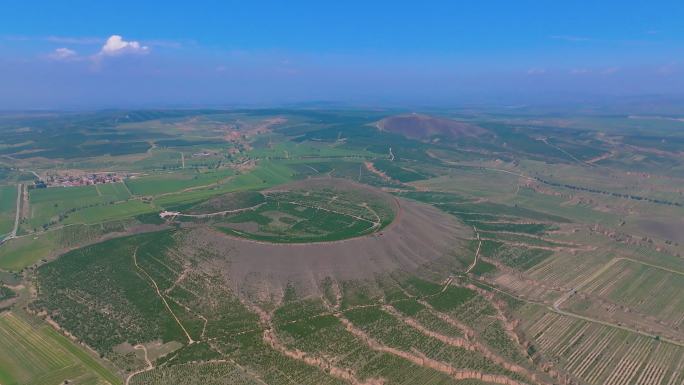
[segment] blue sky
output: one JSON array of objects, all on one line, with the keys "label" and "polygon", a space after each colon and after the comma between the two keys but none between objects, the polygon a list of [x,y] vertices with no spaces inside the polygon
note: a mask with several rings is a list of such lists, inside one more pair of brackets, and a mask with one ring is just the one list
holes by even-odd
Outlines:
[{"label": "blue sky", "polygon": [[263,105],[321,100],[366,104],[436,104],[542,102],[657,94],[678,95],[684,88],[684,2],[678,1],[325,1],[211,1],[173,2],[20,1],[6,0],[0,4],[0,109],[27,108],[78,108],[191,105]]}]

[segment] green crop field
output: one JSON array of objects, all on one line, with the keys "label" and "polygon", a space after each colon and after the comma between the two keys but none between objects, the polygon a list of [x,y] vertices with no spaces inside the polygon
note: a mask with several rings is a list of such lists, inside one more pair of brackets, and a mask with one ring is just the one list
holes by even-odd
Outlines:
[{"label": "green crop field", "polygon": [[[28,226],[33,229],[61,223],[77,223],[73,220],[65,222],[66,218],[73,215],[79,215],[82,210],[99,211],[113,211],[111,210],[97,210],[103,207],[111,206],[118,202],[122,202],[130,197],[122,183],[115,184],[83,186],[77,187],[58,187],[43,189],[36,189],[30,190],[30,216],[28,220]],[[91,219],[98,214],[86,214],[86,218]]]},{"label": "green crop field", "polygon": [[68,215],[62,223],[66,225],[71,224],[92,224],[117,220],[133,217],[142,214],[159,211],[154,205],[135,200],[128,201],[86,208]]},{"label": "green crop field", "polygon": [[174,192],[186,189],[216,184],[230,177],[234,173],[230,170],[223,169],[221,170],[209,170],[201,172],[190,170],[183,170],[147,176],[138,177],[130,179],[125,182],[132,194],[144,196],[153,195],[157,195]]},{"label": "green crop field", "polygon": [[70,225],[33,235],[27,235],[10,240],[0,248],[0,269],[18,271],[64,251],[86,243],[91,242],[108,233],[124,231],[124,222],[113,221],[104,224],[90,225]]},{"label": "green crop field", "polygon": [[76,384],[106,383],[113,384],[121,384],[119,378],[103,367],[92,357],[46,325],[36,327],[12,313],[8,312],[0,315],[0,381],[4,384],[10,385],[19,384],[56,384],[66,381]]},{"label": "green crop field", "polygon": [[105,184],[95,185],[98,195],[103,196],[109,196],[114,197],[118,201],[126,200],[131,196],[127,189],[124,183],[118,182],[120,183],[109,183]]}]

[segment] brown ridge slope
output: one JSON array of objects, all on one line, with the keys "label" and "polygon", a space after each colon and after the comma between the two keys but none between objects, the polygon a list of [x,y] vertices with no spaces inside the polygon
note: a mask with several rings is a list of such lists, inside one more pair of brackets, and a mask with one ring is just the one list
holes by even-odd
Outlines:
[{"label": "brown ridge slope", "polygon": [[435,136],[441,136],[451,138],[479,136],[487,132],[486,130],[476,125],[449,119],[414,113],[414,114],[390,116],[377,122],[377,127],[381,130],[402,135],[408,138],[415,139],[428,139]]},{"label": "brown ridge slope", "polygon": [[264,301],[274,298],[281,298],[287,285],[294,285],[298,293],[304,295],[321,294],[320,284],[327,276],[337,280],[369,279],[380,273],[395,271],[413,271],[428,262],[453,255],[466,255],[467,240],[472,238],[472,230],[459,222],[453,217],[431,206],[397,198],[398,211],[393,223],[377,233],[341,241],[291,244],[280,244],[255,241],[234,237],[204,226],[191,229],[186,233],[183,242],[185,252],[213,256],[206,267],[213,270],[217,269],[221,271],[236,293]]}]

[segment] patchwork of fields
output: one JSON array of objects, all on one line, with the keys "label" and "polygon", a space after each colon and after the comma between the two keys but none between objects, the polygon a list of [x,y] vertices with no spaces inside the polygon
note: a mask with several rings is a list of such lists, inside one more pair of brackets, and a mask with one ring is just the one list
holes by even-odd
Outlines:
[{"label": "patchwork of fields", "polygon": [[[0,316],[0,384],[27,384],[277,384],[636,385],[684,385],[684,269],[678,227],[684,217],[681,164],[670,142],[644,137],[630,119],[569,117],[563,122],[545,117],[447,112],[441,117],[380,111],[310,110],[103,112],[85,116],[63,117],[57,122],[20,120],[0,136],[0,155],[9,155],[13,166],[0,169],[0,236],[12,231],[19,183],[32,187],[34,179],[58,169],[92,172],[111,169],[129,176],[123,182],[75,187],[29,188],[22,198],[18,235],[0,246],[0,300],[13,294]],[[45,138],[30,138],[32,124],[41,129]],[[680,135],[661,127],[663,138]],[[605,133],[594,126],[606,123]]]}]

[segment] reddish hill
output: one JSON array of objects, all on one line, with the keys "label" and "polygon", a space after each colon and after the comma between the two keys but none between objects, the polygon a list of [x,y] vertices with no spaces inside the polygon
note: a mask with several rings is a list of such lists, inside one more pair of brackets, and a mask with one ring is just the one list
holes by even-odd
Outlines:
[{"label": "reddish hill", "polygon": [[428,139],[435,136],[441,136],[450,138],[454,138],[468,136],[478,136],[484,134],[486,130],[476,125],[445,118],[441,118],[418,114],[411,114],[409,115],[400,115],[388,117],[379,121],[376,126],[381,130],[399,134],[414,139]]}]

